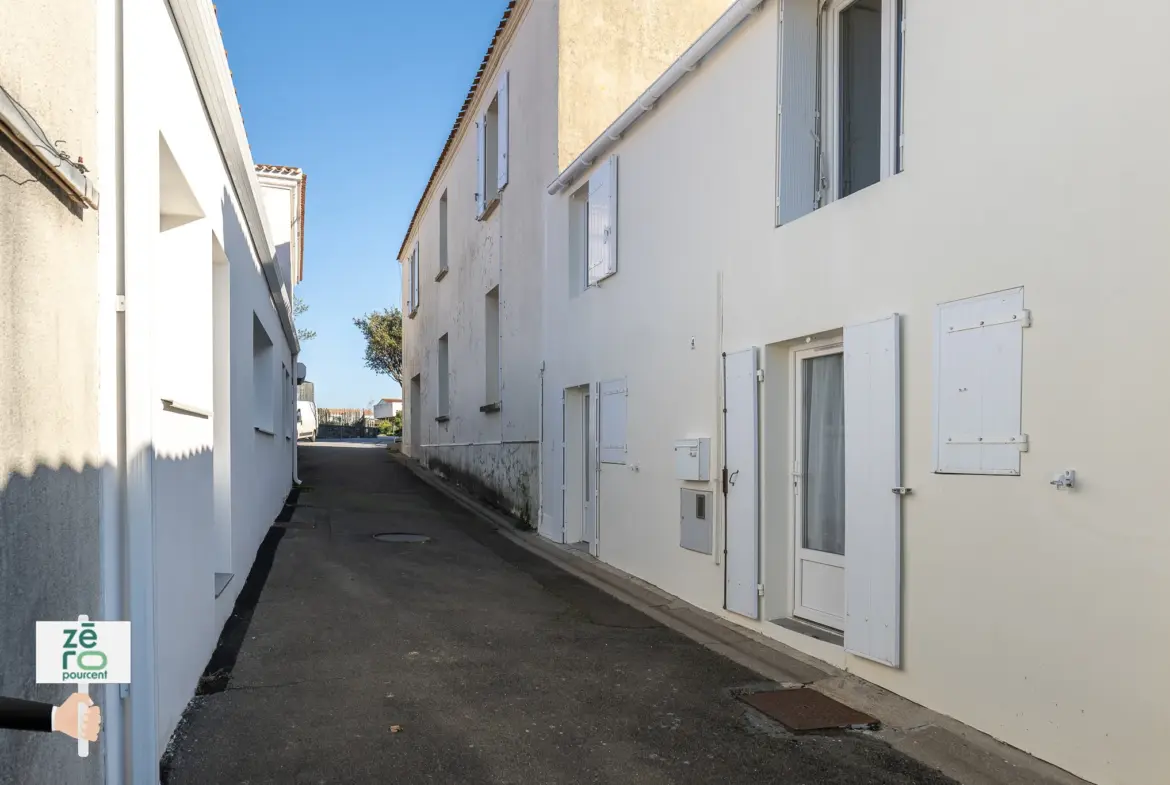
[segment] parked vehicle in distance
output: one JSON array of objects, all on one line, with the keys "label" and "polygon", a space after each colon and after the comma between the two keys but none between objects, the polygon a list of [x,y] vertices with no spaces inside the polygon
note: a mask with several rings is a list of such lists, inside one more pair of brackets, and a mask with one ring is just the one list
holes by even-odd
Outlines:
[{"label": "parked vehicle in distance", "polygon": [[315,404],[311,401],[297,401],[297,437],[298,441],[305,439],[311,442],[315,442],[318,430],[318,422]]}]

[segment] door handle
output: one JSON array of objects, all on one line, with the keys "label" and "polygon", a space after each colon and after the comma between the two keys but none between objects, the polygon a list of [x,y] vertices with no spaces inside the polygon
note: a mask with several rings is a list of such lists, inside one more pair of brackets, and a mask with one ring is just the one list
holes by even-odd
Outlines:
[{"label": "door handle", "polygon": [[728,477],[728,481],[729,485],[734,486],[735,482],[735,478],[738,474],[740,470],[736,470],[731,472]]}]

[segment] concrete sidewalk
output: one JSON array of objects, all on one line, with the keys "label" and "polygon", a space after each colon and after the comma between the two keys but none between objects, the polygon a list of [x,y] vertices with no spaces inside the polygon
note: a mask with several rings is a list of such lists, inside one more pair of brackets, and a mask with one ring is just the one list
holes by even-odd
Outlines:
[{"label": "concrete sidewalk", "polygon": [[[941,785],[952,781],[867,733],[795,737],[733,698],[733,690],[760,687],[761,675],[673,629],[527,547],[423,479],[379,445],[317,445],[301,447],[301,477],[307,487],[275,548],[274,559],[233,663],[214,683],[223,690],[195,698],[174,738],[166,767],[168,784],[258,783],[703,783],[903,784]],[[810,681],[826,674],[795,659],[775,659],[772,681]],[[373,533],[410,531],[434,538],[423,544],[389,544],[372,540]]]}]

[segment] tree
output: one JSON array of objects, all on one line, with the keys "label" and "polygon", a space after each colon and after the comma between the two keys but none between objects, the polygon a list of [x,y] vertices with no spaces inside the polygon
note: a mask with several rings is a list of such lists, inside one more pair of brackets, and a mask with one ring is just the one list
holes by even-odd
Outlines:
[{"label": "tree", "polygon": [[[294,295],[294,305],[293,309],[294,325],[297,317],[309,310],[309,306],[298,297]],[[315,331],[304,328],[296,328],[297,339],[301,342],[311,340],[317,336]]]},{"label": "tree", "polygon": [[366,339],[365,366],[376,373],[388,375],[401,385],[403,353],[402,338],[402,313],[395,307],[384,311],[371,313],[352,320]]}]

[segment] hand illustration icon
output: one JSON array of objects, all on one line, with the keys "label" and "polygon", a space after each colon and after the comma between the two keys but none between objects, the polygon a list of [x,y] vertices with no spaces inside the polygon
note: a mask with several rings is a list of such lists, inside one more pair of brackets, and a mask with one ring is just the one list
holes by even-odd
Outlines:
[{"label": "hand illustration icon", "polygon": [[53,730],[61,732],[73,738],[90,742],[96,742],[101,728],[101,714],[100,707],[93,705],[92,699],[87,695],[78,692],[69,697],[64,703],[53,712]]}]

